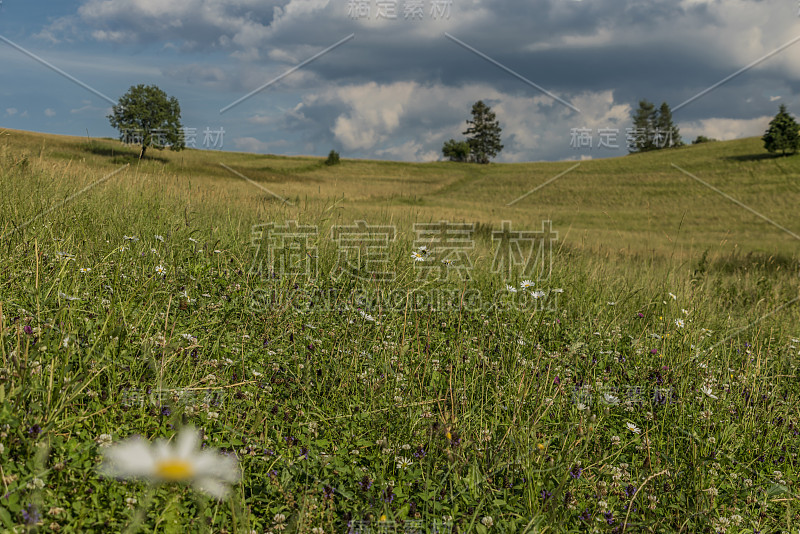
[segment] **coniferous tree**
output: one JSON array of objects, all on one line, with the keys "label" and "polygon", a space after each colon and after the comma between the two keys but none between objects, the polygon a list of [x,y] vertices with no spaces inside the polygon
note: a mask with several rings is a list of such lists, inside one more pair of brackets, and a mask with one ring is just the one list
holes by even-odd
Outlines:
[{"label": "coniferous tree", "polygon": [[679,128],[673,123],[671,111],[667,103],[663,101],[656,118],[656,130],[654,133],[656,148],[667,148],[683,146],[682,140],[680,136]]},{"label": "coniferous tree", "polygon": [[654,134],[656,126],[656,114],[655,106],[646,100],[640,100],[639,106],[633,119],[633,131],[629,137],[629,152],[646,152],[655,148],[653,141]]},{"label": "coniferous tree", "polygon": [[638,108],[633,118],[633,130],[629,136],[629,152],[643,152],[660,149],[683,146],[684,144],[680,136],[679,129],[672,121],[672,113],[667,103],[663,102],[658,110],[648,100],[641,100]]},{"label": "coniferous tree", "polygon": [[785,104],[780,105],[779,112],[772,120],[769,124],[769,128],[762,138],[766,150],[773,153],[779,150],[786,156],[787,151],[794,153],[800,148],[800,127],[793,117],[788,113]]},{"label": "coniferous tree", "polygon": [[500,142],[500,135],[501,129],[495,115],[488,106],[481,101],[477,101],[472,108],[472,120],[467,120],[468,127],[464,134],[468,136],[467,139],[470,149],[470,155],[473,161],[484,164],[489,163],[490,158],[494,158],[504,147]]}]

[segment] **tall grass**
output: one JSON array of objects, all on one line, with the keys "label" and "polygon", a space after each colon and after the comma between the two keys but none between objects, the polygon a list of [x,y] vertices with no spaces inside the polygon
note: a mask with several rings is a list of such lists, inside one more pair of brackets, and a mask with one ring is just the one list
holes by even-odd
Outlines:
[{"label": "tall grass", "polygon": [[[140,162],[103,149],[114,142],[61,139],[10,132],[0,143],[0,187],[2,191],[0,258],[0,457],[3,472],[0,520],[6,529],[113,533],[136,525],[148,531],[309,532],[550,532],[789,532],[799,522],[796,486],[798,434],[798,356],[797,257],[776,234],[751,249],[742,244],[734,251],[709,245],[714,226],[690,244],[636,234],[658,226],[613,225],[603,242],[594,239],[593,224],[559,233],[549,276],[494,273],[492,232],[505,217],[517,228],[541,229],[541,213],[493,212],[480,188],[517,189],[530,169],[545,177],[560,164],[472,167],[346,161],[329,169],[313,158],[274,158],[189,151]],[[96,472],[105,433],[115,441],[134,435],[169,437],[188,423],[202,429],[208,443],[238,457],[244,477],[226,501],[208,500],[190,488],[104,479]],[[479,221],[470,279],[418,279],[414,222]],[[332,227],[361,220],[398,229],[386,252],[394,280],[359,279],[338,273],[341,249],[329,238]],[[316,228],[305,251],[280,269],[266,261],[252,225],[293,221]],[[591,169],[623,184],[637,168],[648,174],[649,191],[627,188],[628,200],[669,212],[676,202],[658,204],[660,154],[599,163]],[[596,193],[562,197],[560,210],[604,210]],[[226,172],[214,158],[246,174],[264,173],[259,183],[294,202],[289,205]],[[692,172],[716,173],[709,156],[691,148]],[[328,193],[338,190],[389,197],[376,205]],[[126,164],[131,166],[61,206],[59,202]],[[747,154],[748,142],[715,144],[719,153]],[[425,197],[424,203],[400,208],[392,195]],[[316,255],[315,277],[293,263]],[[758,181],[733,192],[759,198]],[[533,278],[539,299],[519,287],[524,278]],[[572,185],[580,190],[603,185],[586,181]],[[762,168],[766,184],[771,178],[769,159]],[[793,184],[773,185],[788,195]]]}]

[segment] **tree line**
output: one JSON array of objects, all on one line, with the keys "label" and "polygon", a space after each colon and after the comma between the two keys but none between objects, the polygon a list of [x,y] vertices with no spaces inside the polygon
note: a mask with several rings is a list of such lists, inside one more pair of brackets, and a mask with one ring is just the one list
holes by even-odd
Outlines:
[{"label": "tree line", "polygon": [[[112,126],[120,131],[122,139],[131,131],[137,131],[136,143],[141,145],[140,158],[144,157],[148,147],[159,149],[169,147],[176,151],[186,147],[181,133],[180,106],[176,97],[170,97],[156,86],[137,85],[132,87],[121,98],[108,117]],[[442,148],[442,154],[451,161],[487,164],[502,151],[501,136],[502,130],[494,112],[480,99],[471,107],[472,118],[467,120],[466,139],[459,141],[452,139],[445,142]],[[638,108],[633,116],[633,127],[629,136],[629,152],[638,153],[684,146],[678,126],[674,124],[669,105],[664,101],[657,110],[654,104],[646,100],[640,100]],[[762,139],[765,149],[771,153],[779,152],[783,155],[796,153],[800,147],[800,126],[782,104]],[[332,150],[326,163],[330,165],[339,162],[339,154]],[[692,144],[714,141],[700,134]]]}]

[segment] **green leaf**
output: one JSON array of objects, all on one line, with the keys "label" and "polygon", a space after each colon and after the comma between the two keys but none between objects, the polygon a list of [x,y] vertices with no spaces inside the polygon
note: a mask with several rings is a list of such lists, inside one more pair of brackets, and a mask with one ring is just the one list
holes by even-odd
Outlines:
[{"label": "green leaf", "polygon": [[14,523],[10,514],[5,508],[1,507],[0,508],[0,520],[8,527],[12,527]]}]

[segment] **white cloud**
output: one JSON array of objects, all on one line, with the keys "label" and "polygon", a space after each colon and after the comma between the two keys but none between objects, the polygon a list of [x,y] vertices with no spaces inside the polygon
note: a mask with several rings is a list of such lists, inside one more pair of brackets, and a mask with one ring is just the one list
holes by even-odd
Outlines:
[{"label": "white cloud", "polygon": [[[585,127],[593,129],[609,128],[618,130],[617,144],[623,149],[615,153],[603,148],[594,158],[625,154],[625,128],[630,124],[630,105],[615,103],[613,91],[591,92],[561,96],[577,105],[583,112],[578,114],[548,96],[536,93],[530,94],[504,93],[486,84],[477,84],[454,87],[439,85],[424,85],[414,82],[398,82],[385,84],[369,83],[332,88],[305,98],[291,113],[303,118],[303,129],[328,127],[333,137],[345,150],[361,154],[365,157],[376,157],[414,161],[429,161],[439,159],[442,143],[451,138],[462,139],[472,105],[482,99],[495,113],[502,129],[501,138],[504,148],[496,160],[503,162],[528,161],[539,155],[538,159],[563,159],[580,156],[570,146],[571,129]],[[264,118],[263,123],[272,123],[273,119]]]},{"label": "white cloud", "polygon": [[370,149],[377,144],[385,141],[400,126],[400,118],[408,104],[412,94],[419,86],[414,82],[399,82],[388,85],[381,85],[371,82],[365,85],[344,87],[337,90],[332,97],[348,108],[348,112],[339,116],[332,129],[337,140],[348,150],[361,149]]},{"label": "white cloud", "polygon": [[233,139],[233,146],[239,151],[255,153],[270,153],[277,149],[284,147],[288,144],[285,140],[281,140],[270,142],[265,142],[253,137],[240,137]]},{"label": "white cloud", "polygon": [[97,114],[102,112],[105,115],[111,114],[112,111],[110,107],[103,108],[103,107],[94,106],[91,101],[87,100],[82,101],[83,106],[78,108],[71,109],[70,112],[72,114],[77,114],[88,113]]},{"label": "white cloud", "polygon": [[18,109],[13,107],[9,107],[11,108],[6,108],[6,114],[9,116],[13,116],[17,114],[18,113]]},{"label": "white cloud", "polygon": [[768,116],[757,117],[759,118],[747,119],[712,118],[686,123],[679,123],[681,134],[685,142],[689,142],[700,135],[719,140],[728,140],[756,136],[760,136],[764,134],[772,117]]},{"label": "white cloud", "polygon": [[382,157],[394,160],[418,162],[427,162],[438,161],[441,157],[441,152],[428,149],[420,143],[416,141],[410,140],[400,145],[394,146],[386,149],[378,150],[374,153]]},{"label": "white cloud", "polygon": [[48,108],[44,110],[44,115],[48,117],[53,117],[56,115],[56,111],[51,108]]}]

